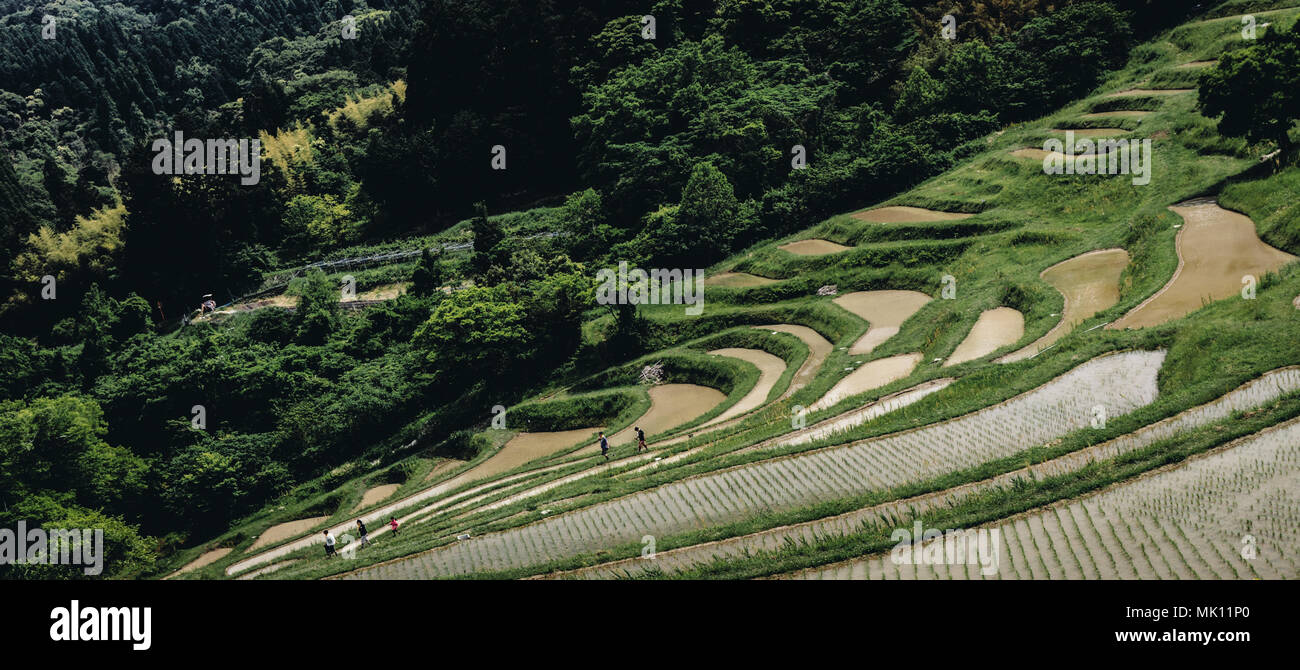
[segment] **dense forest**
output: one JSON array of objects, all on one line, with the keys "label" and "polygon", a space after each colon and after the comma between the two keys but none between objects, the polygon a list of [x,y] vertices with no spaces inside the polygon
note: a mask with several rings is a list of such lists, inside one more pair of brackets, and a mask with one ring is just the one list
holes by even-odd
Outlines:
[{"label": "dense forest", "polygon": [[[147,573],[156,557],[227,528],[232,521],[345,462],[385,458],[413,444],[463,458],[481,448],[467,429],[488,419],[488,408],[626,360],[650,344],[634,310],[595,304],[593,270],[618,258],[649,267],[703,267],[753,244],[919,183],[975,152],[988,134],[1079,96],[1127,59],[1131,44],[1194,10],[1184,2],[833,0],[599,0],[575,9],[556,2],[281,0],[74,0],[38,6],[0,0],[0,308],[0,524],[17,520],[108,529],[111,575]],[[458,255],[429,247],[414,265],[407,294],[364,312],[343,312],[336,282],[319,271],[300,273],[290,286],[297,308],[259,310],[229,327],[178,321],[208,292],[223,302],[257,290],[272,271],[304,265],[344,249],[442,233],[463,221],[472,234],[473,250]],[[207,138],[261,138],[261,180],[252,186],[225,175],[154,174],[152,141],[176,131]],[[526,236],[500,213],[541,206]],[[956,16],[956,40],[942,34],[943,16]],[[53,15],[54,38],[41,35]]]}]

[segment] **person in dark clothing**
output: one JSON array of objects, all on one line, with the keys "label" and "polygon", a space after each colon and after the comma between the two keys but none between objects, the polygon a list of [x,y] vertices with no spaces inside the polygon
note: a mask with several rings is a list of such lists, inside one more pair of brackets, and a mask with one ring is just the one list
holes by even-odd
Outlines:
[{"label": "person in dark clothing", "polygon": [[602,455],[607,462],[609,459],[608,454],[609,448],[608,441],[603,431],[599,433],[599,442],[601,450]]},{"label": "person in dark clothing", "polygon": [[635,430],[637,434],[637,453],[643,450],[649,449],[646,443],[644,431],[637,426]]},{"label": "person in dark clothing", "polygon": [[365,547],[370,545],[367,535],[367,530],[365,525],[361,519],[357,519],[356,523],[361,541],[361,546]]}]

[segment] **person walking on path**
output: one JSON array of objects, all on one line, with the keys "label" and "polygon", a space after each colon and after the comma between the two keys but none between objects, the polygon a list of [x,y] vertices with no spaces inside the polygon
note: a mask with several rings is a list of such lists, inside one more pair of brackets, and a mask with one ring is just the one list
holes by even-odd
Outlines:
[{"label": "person walking on path", "polygon": [[336,541],[334,536],[330,530],[323,531],[325,538],[325,545],[326,557],[329,558],[335,556],[335,545]]},{"label": "person walking on path", "polygon": [[608,453],[609,449],[608,441],[602,430],[599,434],[599,442],[601,450],[602,455],[607,462],[609,459]]},{"label": "person walking on path", "polygon": [[389,524],[392,532],[396,536],[398,533],[398,529],[399,525],[397,520],[393,517],[390,516],[390,520]]},{"label": "person walking on path", "polygon": [[637,447],[636,452],[638,453],[644,450],[648,450],[645,438],[645,433],[639,426],[634,428],[637,434]]},{"label": "person walking on path", "polygon": [[357,519],[356,523],[361,541],[361,547],[365,547],[370,545],[367,535],[367,530],[365,525],[361,519]]}]

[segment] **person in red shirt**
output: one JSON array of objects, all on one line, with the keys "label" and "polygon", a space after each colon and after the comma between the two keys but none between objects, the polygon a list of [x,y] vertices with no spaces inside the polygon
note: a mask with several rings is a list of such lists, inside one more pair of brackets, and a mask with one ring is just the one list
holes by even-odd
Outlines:
[{"label": "person in red shirt", "polygon": [[390,517],[390,521],[389,524],[394,535],[398,534],[398,529],[399,525],[395,517]]}]

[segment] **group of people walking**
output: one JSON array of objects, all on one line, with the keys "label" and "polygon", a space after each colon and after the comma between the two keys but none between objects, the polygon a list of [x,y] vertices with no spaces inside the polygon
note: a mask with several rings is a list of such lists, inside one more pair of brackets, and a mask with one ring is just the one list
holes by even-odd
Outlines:
[{"label": "group of people walking", "polygon": [[[327,559],[336,555],[336,544],[337,540],[331,530],[328,529],[323,532],[325,539],[325,550]],[[362,548],[369,546],[371,543],[368,538],[368,531],[362,519],[356,519],[356,525]],[[394,517],[390,516],[389,525],[394,536],[398,534],[399,523]]]},{"label": "group of people walking", "polygon": [[[325,540],[325,550],[327,558],[337,555],[336,548],[337,541],[332,531],[327,529],[323,533]],[[370,546],[367,529],[362,519],[356,519],[356,526],[362,548]],[[644,431],[638,426],[634,426],[637,437],[637,443],[636,454],[644,450],[648,450]],[[602,455],[608,462],[610,448],[605,433],[600,431],[599,440]],[[398,535],[399,522],[394,518],[390,516],[389,525],[393,534]]]},{"label": "group of people walking", "polygon": [[[644,450],[648,450],[644,432],[638,425],[634,429],[637,435],[637,443],[636,454]],[[609,461],[609,448],[608,440],[603,431],[599,431],[599,445],[601,449],[601,453],[605,460]]]}]

